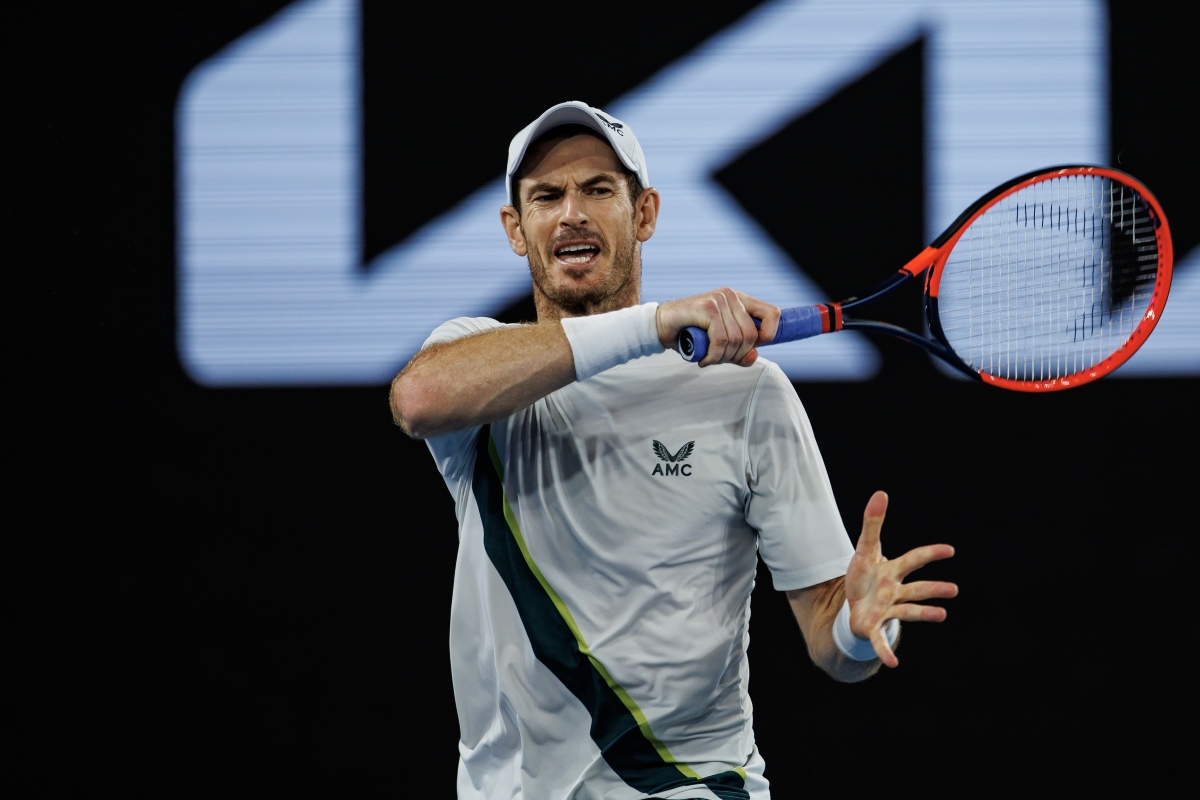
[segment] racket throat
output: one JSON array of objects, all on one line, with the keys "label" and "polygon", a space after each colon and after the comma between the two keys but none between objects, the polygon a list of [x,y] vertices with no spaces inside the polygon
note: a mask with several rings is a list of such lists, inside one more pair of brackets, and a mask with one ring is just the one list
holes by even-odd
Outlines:
[{"label": "racket throat", "polygon": [[959,359],[954,351],[939,342],[932,341],[899,326],[879,321],[843,320],[843,329],[883,334],[915,345],[927,351],[972,380],[981,380],[980,375]]},{"label": "racket throat", "polygon": [[849,310],[867,304],[892,291],[902,284],[914,278],[911,274],[901,270],[879,283],[863,296],[853,296],[833,305],[837,305],[840,309]]}]

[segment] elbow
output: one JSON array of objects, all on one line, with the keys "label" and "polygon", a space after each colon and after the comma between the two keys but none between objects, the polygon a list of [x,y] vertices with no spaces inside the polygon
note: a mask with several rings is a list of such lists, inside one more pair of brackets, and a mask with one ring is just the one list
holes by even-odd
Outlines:
[{"label": "elbow", "polygon": [[426,438],[435,431],[434,404],[431,400],[432,389],[419,379],[402,371],[392,383],[389,400],[394,423],[412,438],[419,439]]},{"label": "elbow", "polygon": [[840,668],[822,667],[827,674],[837,682],[847,684],[859,683],[873,676],[878,672],[880,665],[879,661],[871,662],[856,662],[851,666]]},{"label": "elbow", "polygon": [[814,664],[834,680],[840,683],[851,684],[861,682],[871,677],[879,670],[881,663],[878,659],[867,661],[858,661],[852,660],[842,655],[836,650],[836,646],[830,640],[829,647],[823,652],[819,653],[810,648],[809,655]]}]

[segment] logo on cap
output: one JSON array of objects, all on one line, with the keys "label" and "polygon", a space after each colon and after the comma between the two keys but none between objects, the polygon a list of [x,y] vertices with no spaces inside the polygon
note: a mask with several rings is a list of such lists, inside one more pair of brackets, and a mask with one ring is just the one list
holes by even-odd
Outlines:
[{"label": "logo on cap", "polygon": [[623,137],[623,124],[609,120],[599,113],[596,113],[597,118],[612,130]]}]

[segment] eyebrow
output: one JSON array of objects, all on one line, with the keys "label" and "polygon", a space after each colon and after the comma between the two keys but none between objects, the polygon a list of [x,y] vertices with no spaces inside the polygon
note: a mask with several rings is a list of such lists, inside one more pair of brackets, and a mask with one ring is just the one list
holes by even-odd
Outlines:
[{"label": "eyebrow", "polygon": [[[563,186],[546,182],[539,182],[528,188],[528,192],[529,196],[542,192],[557,193],[563,191]],[[579,184],[585,188],[591,187],[601,183],[611,183],[615,185],[617,181],[611,174],[600,173]]]},{"label": "eyebrow", "polygon": [[605,182],[616,183],[616,178],[609,174],[601,173],[585,181],[581,185],[584,187],[590,187]]},{"label": "eyebrow", "polygon": [[531,196],[540,192],[561,192],[563,187],[547,182],[539,182],[530,187],[527,191],[528,195]]}]

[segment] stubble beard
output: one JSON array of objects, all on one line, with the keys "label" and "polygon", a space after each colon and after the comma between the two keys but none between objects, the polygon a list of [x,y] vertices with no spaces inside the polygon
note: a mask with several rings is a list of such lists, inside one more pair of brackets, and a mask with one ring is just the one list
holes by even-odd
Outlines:
[{"label": "stubble beard", "polygon": [[605,238],[592,231],[576,230],[565,232],[549,244],[545,253],[530,249],[527,259],[534,287],[534,293],[539,319],[579,316],[610,311],[636,304],[640,297],[640,252],[631,230],[620,240],[612,251],[611,268],[599,283],[583,286],[562,285],[555,281],[547,265],[554,257],[554,248],[557,242],[569,238],[584,238],[598,240],[601,245],[601,254],[609,248]]}]

